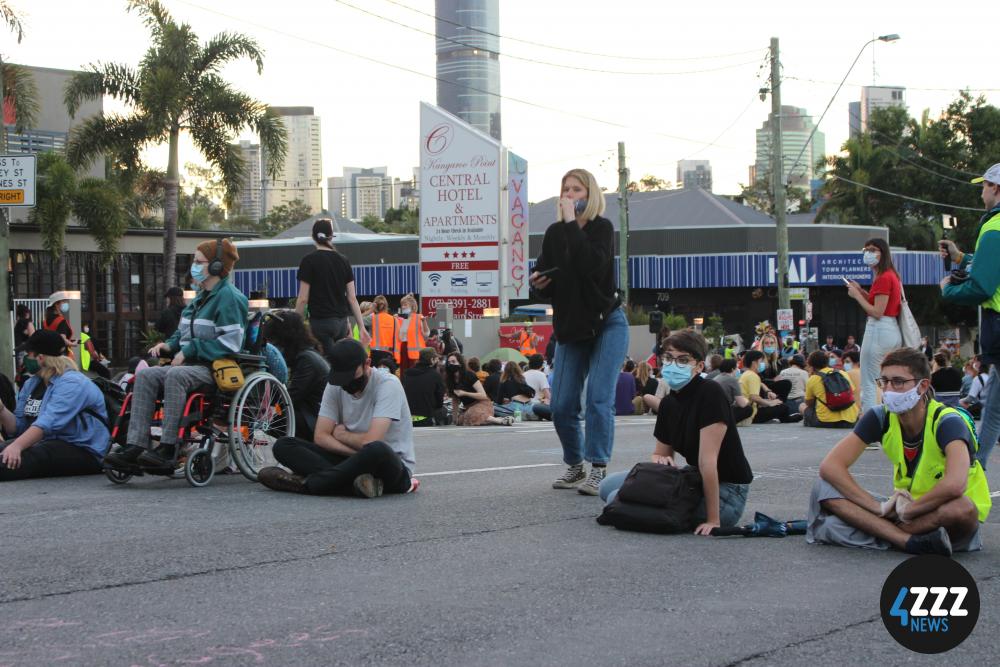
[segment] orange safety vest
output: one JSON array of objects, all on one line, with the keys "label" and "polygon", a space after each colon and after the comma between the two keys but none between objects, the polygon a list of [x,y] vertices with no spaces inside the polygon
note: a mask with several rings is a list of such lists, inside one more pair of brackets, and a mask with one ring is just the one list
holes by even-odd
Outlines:
[{"label": "orange safety vest", "polygon": [[[421,323],[423,322],[423,316],[417,313],[412,313],[403,325],[406,329],[407,335],[407,357],[412,360],[418,359],[420,350],[427,346],[422,331]],[[402,342],[397,331],[396,348],[396,354],[399,360]]]},{"label": "orange safety vest", "polygon": [[[59,327],[66,320],[62,315],[58,315],[50,322],[43,322],[43,329],[50,331],[57,332]],[[71,359],[76,360],[76,356],[71,346],[69,347],[66,355]],[[73,334],[72,328],[70,327],[70,338],[72,338]]]},{"label": "orange safety vest", "polygon": [[520,351],[525,357],[538,353],[532,342],[533,334],[528,334],[526,331],[522,331],[520,335],[520,339],[519,343]]},{"label": "orange safety vest", "polygon": [[372,314],[371,349],[375,350],[392,351],[398,364],[399,356],[397,337],[398,323],[396,318],[392,315],[385,312]]}]

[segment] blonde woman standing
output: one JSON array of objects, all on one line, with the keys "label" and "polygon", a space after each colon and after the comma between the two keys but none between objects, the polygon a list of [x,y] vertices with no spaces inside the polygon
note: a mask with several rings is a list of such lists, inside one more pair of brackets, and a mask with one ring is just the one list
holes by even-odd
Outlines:
[{"label": "blonde woman standing", "polygon": [[400,371],[404,371],[415,365],[419,357],[420,350],[426,347],[426,338],[430,336],[430,330],[425,318],[418,311],[417,301],[412,294],[407,294],[401,300],[397,331],[396,348]]}]

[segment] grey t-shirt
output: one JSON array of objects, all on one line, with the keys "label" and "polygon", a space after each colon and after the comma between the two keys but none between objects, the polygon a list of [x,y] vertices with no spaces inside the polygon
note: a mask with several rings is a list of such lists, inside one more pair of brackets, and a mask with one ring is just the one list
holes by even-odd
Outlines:
[{"label": "grey t-shirt", "polygon": [[736,397],[742,395],[742,393],[739,381],[733,374],[720,373],[712,379],[723,387],[729,401],[731,408],[735,403]]},{"label": "grey t-shirt", "polygon": [[328,384],[324,391],[318,415],[342,424],[353,433],[368,432],[373,418],[389,418],[391,422],[388,431],[382,439],[402,460],[410,472],[414,470],[415,462],[411,415],[402,385],[396,376],[374,370],[360,397],[356,398],[339,387]]}]

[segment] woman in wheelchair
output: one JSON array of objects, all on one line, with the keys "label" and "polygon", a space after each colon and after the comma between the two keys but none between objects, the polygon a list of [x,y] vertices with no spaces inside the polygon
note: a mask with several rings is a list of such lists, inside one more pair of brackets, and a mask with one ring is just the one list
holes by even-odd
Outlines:
[{"label": "woman in wheelchair", "polygon": [[[215,384],[211,368],[212,361],[241,353],[248,317],[248,299],[227,279],[238,259],[237,250],[228,239],[200,243],[194,255],[191,270],[192,278],[199,288],[196,296],[182,313],[178,329],[166,342],[155,345],[148,353],[154,356],[174,355],[169,365],[151,367],[138,374],[135,380],[126,446],[116,448],[105,457],[105,465],[117,470],[127,472],[173,470],[178,456],[181,418],[188,395],[199,387]],[[153,450],[150,429],[157,399],[162,394],[162,435],[158,446]]]},{"label": "woman in wheelchair", "polygon": [[101,459],[107,451],[109,440],[105,402],[102,393],[92,381],[77,370],[75,362],[66,355],[68,350],[63,337],[55,331],[37,330],[26,342],[27,359],[37,370],[21,389],[14,412],[0,403],[0,423],[5,434],[15,439],[0,445],[0,482],[34,478],[93,474],[101,472]]}]

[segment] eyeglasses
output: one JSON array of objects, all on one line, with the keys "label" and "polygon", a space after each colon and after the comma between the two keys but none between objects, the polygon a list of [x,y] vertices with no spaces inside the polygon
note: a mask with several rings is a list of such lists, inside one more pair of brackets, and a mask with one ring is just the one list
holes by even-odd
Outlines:
[{"label": "eyeglasses", "polygon": [[909,384],[915,382],[919,384],[920,380],[915,378],[909,378],[895,377],[891,378],[883,377],[879,377],[876,381],[880,388],[884,389],[887,387],[897,390],[902,390]]},{"label": "eyeglasses", "polygon": [[662,358],[661,358],[663,366],[668,366],[675,363],[684,366],[690,365],[694,360],[690,355],[680,355],[676,357],[669,354],[663,354]]}]

